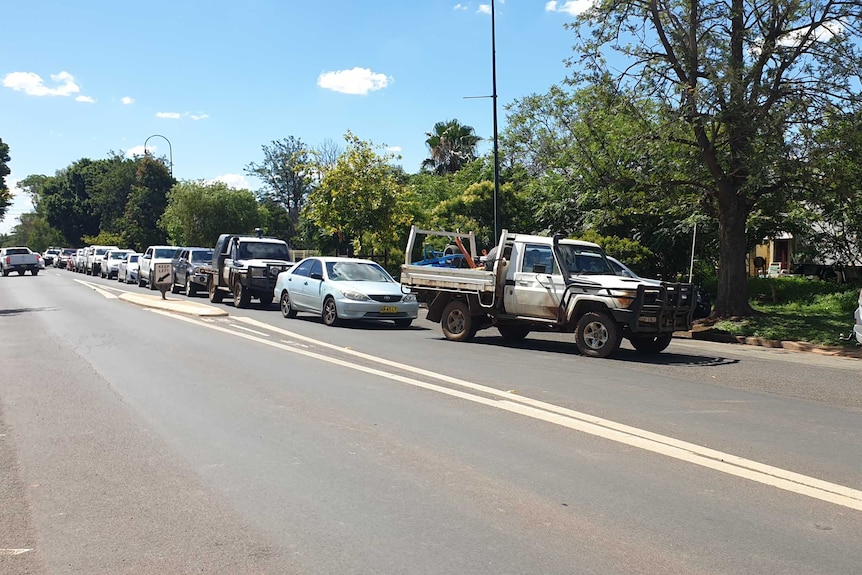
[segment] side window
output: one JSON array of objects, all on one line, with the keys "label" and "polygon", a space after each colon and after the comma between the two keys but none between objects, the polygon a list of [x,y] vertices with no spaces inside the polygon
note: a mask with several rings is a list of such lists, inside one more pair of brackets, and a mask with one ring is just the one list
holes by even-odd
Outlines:
[{"label": "side window", "polygon": [[293,270],[292,275],[301,276],[308,276],[313,262],[315,260],[306,260],[302,262]]},{"label": "side window", "polygon": [[313,262],[309,275],[312,276],[322,277],[322,266],[320,260],[313,260]]},{"label": "side window", "polygon": [[[537,273],[560,274],[552,253],[551,247],[546,245],[528,244],[525,248],[525,255],[522,264],[521,271],[529,273]],[[543,271],[537,272],[541,267],[543,267]],[[535,266],[541,266],[537,269]]]}]

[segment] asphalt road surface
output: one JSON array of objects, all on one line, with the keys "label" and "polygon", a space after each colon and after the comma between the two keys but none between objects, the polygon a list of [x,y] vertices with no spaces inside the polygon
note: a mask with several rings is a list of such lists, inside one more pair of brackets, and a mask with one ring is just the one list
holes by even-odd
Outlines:
[{"label": "asphalt road surface", "polygon": [[860,360],[678,339],[660,356],[641,355],[625,346],[613,359],[580,357],[569,335],[538,334],[514,346],[504,342],[493,329],[480,332],[473,343],[445,341],[438,327],[420,319],[408,330],[366,322],[330,329],[308,314],[287,321],[276,310],[223,308],[229,317],[205,318],[135,305],[116,297],[125,291],[149,295],[158,293],[65,271],[46,270],[38,276],[0,278],[0,572],[4,574],[265,574],[853,574],[862,566],[862,368]]}]

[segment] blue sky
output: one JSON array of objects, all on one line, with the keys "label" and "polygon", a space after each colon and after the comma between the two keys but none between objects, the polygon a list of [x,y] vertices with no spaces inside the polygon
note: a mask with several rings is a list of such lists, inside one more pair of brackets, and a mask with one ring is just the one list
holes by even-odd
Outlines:
[{"label": "blue sky", "polygon": [[[456,118],[488,140],[480,151],[488,152],[493,132],[491,99],[465,99],[492,94],[490,0],[326,0],[318,3],[289,0],[153,0],[143,3],[94,0],[32,0],[5,3],[0,48],[0,138],[10,146],[10,185],[30,174],[52,174],[81,158],[106,158],[110,151],[140,154],[148,137],[147,150],[162,156],[172,155],[175,178],[217,180],[256,190],[261,183],[244,175],[245,165],[262,160],[261,146],[290,135],[313,147],[329,139],[341,145],[346,131],[399,153],[404,170],[414,174],[427,154],[424,138],[436,122]],[[500,129],[505,126],[505,105],[526,95],[543,92],[568,75],[563,61],[572,54],[573,33],[563,28],[586,1],[496,0],[497,83]],[[20,192],[0,228],[0,234],[10,231],[19,214],[30,209],[29,200]]]}]

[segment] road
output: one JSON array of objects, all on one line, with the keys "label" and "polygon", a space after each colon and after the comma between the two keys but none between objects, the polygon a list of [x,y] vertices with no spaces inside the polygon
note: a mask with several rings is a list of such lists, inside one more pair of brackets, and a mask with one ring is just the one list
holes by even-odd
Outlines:
[{"label": "road", "polygon": [[286,321],[277,311],[219,305],[229,317],[201,318],[133,305],[116,297],[122,292],[157,293],[64,271],[47,270],[40,275],[0,279],[0,573],[65,574],[231,573],[494,574],[845,574],[858,572],[862,559],[862,377],[859,360],[678,339],[660,356],[643,356],[626,347],[612,360],[579,357],[568,335],[542,334],[510,346],[489,329],[469,345],[449,342],[424,318],[407,331],[370,323],[330,329],[309,315]]}]

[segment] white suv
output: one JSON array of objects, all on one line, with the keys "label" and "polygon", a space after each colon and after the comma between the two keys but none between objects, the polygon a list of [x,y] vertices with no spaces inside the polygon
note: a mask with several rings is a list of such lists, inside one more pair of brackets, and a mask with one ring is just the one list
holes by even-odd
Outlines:
[{"label": "white suv", "polygon": [[121,249],[117,246],[93,245],[95,246],[91,246],[93,251],[88,256],[88,258],[86,271],[87,275],[95,276],[100,274],[104,261],[105,254],[110,250],[117,250]]},{"label": "white suv", "polygon": [[139,259],[138,280],[139,287],[143,287],[147,284],[151,290],[156,290],[156,282],[153,277],[153,272],[155,264],[162,263],[172,264],[173,259],[181,248],[177,246],[159,245],[154,246],[149,246],[144,253]]}]

